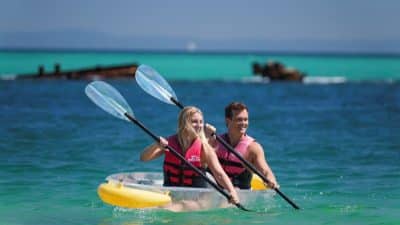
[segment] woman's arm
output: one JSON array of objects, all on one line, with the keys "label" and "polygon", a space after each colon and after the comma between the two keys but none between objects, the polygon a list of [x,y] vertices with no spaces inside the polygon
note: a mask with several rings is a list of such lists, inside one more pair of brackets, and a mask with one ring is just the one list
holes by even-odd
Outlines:
[{"label": "woman's arm", "polygon": [[231,202],[234,203],[239,203],[239,198],[235,188],[234,187],[229,178],[223,169],[219,162],[216,154],[215,151],[205,151],[203,148],[203,151],[205,158],[207,164],[215,178],[218,183],[219,184],[225,188],[229,192],[232,197]]},{"label": "woman's arm", "polygon": [[160,142],[153,143],[153,144],[145,148],[142,152],[140,156],[140,160],[143,161],[147,161],[152,160],[159,157],[164,153],[165,149],[165,148],[168,144],[168,141],[162,137],[160,137]]}]

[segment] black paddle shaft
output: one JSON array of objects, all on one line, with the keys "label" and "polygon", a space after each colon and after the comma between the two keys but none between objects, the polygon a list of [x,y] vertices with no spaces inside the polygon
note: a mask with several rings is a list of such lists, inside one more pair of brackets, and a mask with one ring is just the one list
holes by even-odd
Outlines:
[{"label": "black paddle shaft", "polygon": [[[209,178],[199,169],[189,162],[179,153],[176,150],[169,146],[165,147],[177,157],[184,162],[199,175],[204,179],[219,192],[223,195],[230,201],[232,197],[232,196],[214,182]],[[160,141],[158,136],[157,136],[153,133],[139,121],[127,113],[123,114],[132,122],[137,125],[144,131],[149,135],[156,141],[158,142]],[[252,211],[248,209],[247,209],[242,205],[239,203],[235,203],[235,206],[245,211]]]},{"label": "black paddle shaft", "polygon": [[[270,181],[260,172],[250,163],[245,159],[225,141],[220,137],[218,135],[214,134],[216,137],[217,141],[219,141],[228,151],[232,153],[242,161],[250,170],[256,174],[266,183],[270,183]],[[290,204],[293,208],[297,209],[301,209],[296,204],[281,192],[278,188],[274,188],[275,191]],[[172,97],[169,99],[177,106],[181,109],[185,108],[184,107],[178,100]]]},{"label": "black paddle shaft", "polygon": [[184,107],[179,101],[176,101],[178,100],[173,97],[172,97],[169,99],[181,109],[185,108]]}]

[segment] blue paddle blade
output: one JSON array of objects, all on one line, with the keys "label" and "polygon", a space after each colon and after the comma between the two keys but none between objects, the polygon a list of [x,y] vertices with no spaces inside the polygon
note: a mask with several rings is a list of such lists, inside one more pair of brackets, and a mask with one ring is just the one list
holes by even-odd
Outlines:
[{"label": "blue paddle blade", "polygon": [[98,106],[107,112],[118,118],[129,121],[129,119],[124,114],[127,113],[134,117],[132,110],[120,93],[113,87],[107,83],[102,81],[94,81],[86,86],[85,91],[86,95]]},{"label": "blue paddle blade", "polygon": [[155,70],[149,66],[145,65],[140,65],[137,69],[135,74],[135,78],[139,86],[146,92],[156,98],[166,103],[171,104],[176,104],[170,99],[173,98],[178,100],[174,91],[170,86],[166,80]]}]

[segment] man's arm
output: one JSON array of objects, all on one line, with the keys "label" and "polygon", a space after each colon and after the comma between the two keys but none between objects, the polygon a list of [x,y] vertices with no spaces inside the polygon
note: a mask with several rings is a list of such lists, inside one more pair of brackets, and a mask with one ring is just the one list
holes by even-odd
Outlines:
[{"label": "man's arm", "polygon": [[279,188],[279,184],[277,183],[276,178],[272,170],[268,164],[265,157],[263,148],[262,147],[259,143],[255,142],[254,142],[249,145],[248,149],[250,160],[250,162],[271,182],[267,185],[273,188]]}]

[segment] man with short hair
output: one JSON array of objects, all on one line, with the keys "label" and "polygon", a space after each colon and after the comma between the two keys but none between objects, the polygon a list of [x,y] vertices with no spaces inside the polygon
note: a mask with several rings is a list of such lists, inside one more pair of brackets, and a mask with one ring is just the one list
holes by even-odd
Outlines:
[{"label": "man with short hair", "polygon": [[[274,174],[268,164],[265,157],[263,147],[253,138],[246,134],[249,123],[248,109],[245,104],[238,102],[231,102],[225,109],[225,120],[227,128],[227,132],[219,136],[223,139],[239,153],[244,159],[250,163],[270,181],[267,185],[272,188],[279,188],[279,187]],[[231,180],[234,186],[243,189],[250,189],[251,187],[252,172],[246,168],[240,160],[232,153],[224,147],[221,143],[217,143],[215,139],[210,143],[216,148],[218,157],[223,168]],[[209,125],[208,128],[215,133],[215,128]]]}]

